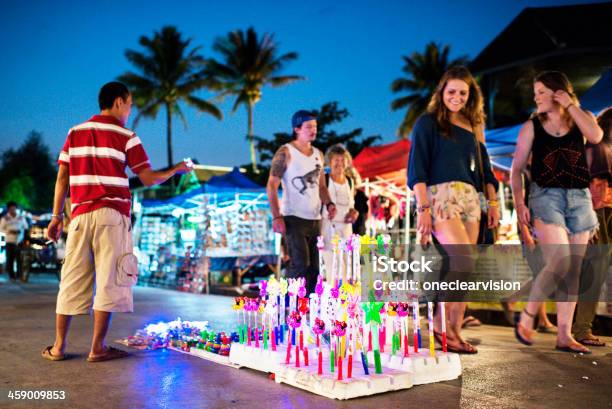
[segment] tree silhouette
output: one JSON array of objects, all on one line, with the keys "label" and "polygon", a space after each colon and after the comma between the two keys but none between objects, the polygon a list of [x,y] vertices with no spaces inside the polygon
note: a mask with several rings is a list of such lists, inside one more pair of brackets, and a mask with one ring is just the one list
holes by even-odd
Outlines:
[{"label": "tree silhouette", "polygon": [[291,52],[279,55],[278,44],[275,40],[273,34],[265,33],[260,37],[251,26],[246,32],[240,30],[232,31],[225,36],[217,38],[212,48],[219,53],[221,57],[219,61],[212,59],[208,61],[208,71],[211,77],[215,79],[215,86],[220,92],[220,97],[231,96],[235,97],[232,113],[236,111],[243,104],[247,110],[247,138],[250,148],[250,156],[253,173],[258,171],[253,124],[253,113],[255,105],[261,100],[263,86],[269,86],[276,87],[285,85],[305,78],[300,76],[280,74],[287,63],[298,58],[297,53]]},{"label": "tree silhouette", "polygon": [[409,92],[409,94],[398,98],[392,101],[391,106],[392,110],[406,109],[405,115],[397,131],[399,138],[407,138],[417,118],[425,111],[431,97],[440,79],[446,70],[455,65],[466,65],[468,61],[467,56],[462,56],[453,60],[449,60],[450,46],[446,45],[442,46],[433,42],[426,44],[424,53],[414,52],[409,56],[403,56],[404,64],[402,71],[406,76],[394,80],[391,85],[392,92],[397,93]]},{"label": "tree silhouette", "polygon": [[168,166],[173,166],[172,125],[173,115],[177,115],[187,128],[187,122],[179,103],[183,102],[195,108],[201,112],[209,114],[218,119],[222,119],[222,113],[214,104],[195,95],[197,91],[210,85],[205,69],[204,58],[198,54],[201,47],[195,47],[189,50],[191,40],[182,38],[181,34],[174,26],[165,26],[159,31],[154,33],[152,38],[142,36],[139,41],[144,51],[125,50],[125,57],[142,73],[127,72],[120,76],[119,80],[129,86],[133,97],[133,101],[139,112],[134,119],[132,127],[136,127],[142,117],[156,118],[158,112],[161,107],[165,107],[167,124],[167,154]]},{"label": "tree silhouette", "polygon": [[13,200],[29,210],[38,211],[48,211],[52,206],[55,178],[57,171],[56,166],[47,146],[43,142],[42,133],[35,131],[31,131],[20,147],[16,149],[9,149],[2,154],[2,165],[0,169],[0,184],[1,200],[5,202]]}]

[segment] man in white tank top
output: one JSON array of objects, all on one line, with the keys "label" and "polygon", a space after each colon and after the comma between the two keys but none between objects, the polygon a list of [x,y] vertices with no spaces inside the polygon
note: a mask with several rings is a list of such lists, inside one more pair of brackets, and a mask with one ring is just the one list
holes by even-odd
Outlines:
[{"label": "man in white tank top", "polygon": [[[316,139],[317,127],[316,118],[311,112],[300,110],[292,116],[292,126],[295,140],[279,148],[273,158],[267,186],[267,192],[273,219],[273,231],[284,235],[290,259],[287,277],[306,277],[308,292],[314,291],[318,274],[318,250],[316,246],[317,237],[320,233],[321,206],[324,204],[331,220],[336,214],[335,204],[331,202],[323,171],[323,154],[311,144]],[[283,194],[282,203],[279,203],[278,190],[282,184]]]}]

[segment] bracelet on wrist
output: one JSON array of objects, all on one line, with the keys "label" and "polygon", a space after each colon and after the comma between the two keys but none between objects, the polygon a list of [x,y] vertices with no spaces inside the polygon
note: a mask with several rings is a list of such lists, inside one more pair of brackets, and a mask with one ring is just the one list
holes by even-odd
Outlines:
[{"label": "bracelet on wrist", "polygon": [[63,214],[52,214],[51,217],[54,218],[61,220],[63,220],[64,217]]},{"label": "bracelet on wrist", "polygon": [[426,211],[430,210],[430,204],[425,204],[421,205],[418,205],[416,209],[418,213],[422,213]]},{"label": "bracelet on wrist", "polygon": [[273,217],[273,220],[281,219],[284,217],[282,215],[278,215],[280,216]]},{"label": "bracelet on wrist", "polygon": [[335,205],[335,203],[331,201],[326,204],[325,205],[326,209],[328,209],[330,205],[336,206]]},{"label": "bracelet on wrist", "polygon": [[497,200],[487,200],[487,203],[489,207],[499,207],[499,201]]},{"label": "bracelet on wrist", "polygon": [[572,102],[571,103],[564,107],[564,108],[566,111],[570,109],[569,108],[573,105],[575,104]]}]

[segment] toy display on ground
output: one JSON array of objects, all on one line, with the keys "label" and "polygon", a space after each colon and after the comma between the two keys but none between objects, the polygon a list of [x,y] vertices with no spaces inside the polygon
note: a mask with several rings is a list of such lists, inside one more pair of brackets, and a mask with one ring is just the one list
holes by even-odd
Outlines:
[{"label": "toy display on ground", "polygon": [[119,340],[117,342],[136,349],[145,350],[153,350],[166,348],[196,356],[229,366],[234,366],[229,361],[229,354],[232,342],[238,340],[236,333],[215,332],[208,328],[208,321],[183,321],[180,317],[170,322],[159,322],[155,324],[150,324],[135,333],[136,334],[125,339]]},{"label": "toy display on ground", "polygon": [[[277,383],[285,383],[329,398],[346,399],[409,388],[415,385],[455,379],[461,375],[461,363],[457,354],[447,352],[444,320],[442,316],[441,350],[435,350],[433,327],[433,303],[427,303],[427,324],[429,345],[421,345],[421,321],[417,294],[410,295],[411,299],[400,301],[380,301],[382,295],[370,290],[364,303],[362,296],[361,269],[361,250],[382,255],[390,250],[390,238],[381,236],[375,238],[353,235],[349,240],[334,239],[334,254],[332,266],[320,265],[320,275],[314,293],[307,295],[305,278],[277,279],[273,277],[259,283],[259,298],[236,297],[232,305],[236,321],[235,331],[228,335],[211,333],[206,327],[181,321],[150,327],[141,332],[142,343],[167,346],[196,356],[237,367],[246,367],[273,374]],[[326,283],[323,278],[326,268],[331,268],[331,281]],[[213,354],[223,355],[222,361]]]}]

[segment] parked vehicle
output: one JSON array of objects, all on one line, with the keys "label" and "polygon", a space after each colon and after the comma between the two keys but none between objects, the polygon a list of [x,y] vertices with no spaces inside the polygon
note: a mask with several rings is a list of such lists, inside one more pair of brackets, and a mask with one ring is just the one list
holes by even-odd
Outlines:
[{"label": "parked vehicle", "polygon": [[28,281],[31,272],[54,272],[59,280],[60,276],[61,264],[64,253],[64,243],[63,238],[56,243],[49,243],[46,238],[46,227],[49,221],[38,221],[33,223],[25,234],[24,240],[21,245],[20,260],[19,259],[23,281]]}]

